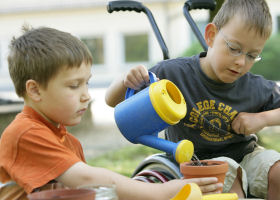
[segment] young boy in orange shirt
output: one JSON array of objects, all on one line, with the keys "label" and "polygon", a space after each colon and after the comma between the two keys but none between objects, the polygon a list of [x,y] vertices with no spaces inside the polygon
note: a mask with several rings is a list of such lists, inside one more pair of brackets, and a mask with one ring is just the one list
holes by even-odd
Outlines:
[{"label": "young boy in orange shirt", "polygon": [[[194,182],[200,185],[202,191],[206,193],[215,192],[221,185],[217,183],[217,179],[213,178],[182,180],[175,180],[162,184],[151,184],[134,180],[103,168],[90,166],[86,164],[81,144],[76,138],[67,132],[65,126],[73,126],[79,123],[83,114],[86,110],[91,99],[88,92],[88,82],[91,77],[92,56],[87,48],[80,40],[68,33],[45,27],[34,29],[26,29],[23,35],[11,41],[8,59],[10,75],[13,81],[18,96],[24,98],[24,107],[21,113],[17,115],[13,122],[6,128],[1,137],[0,150],[0,182],[5,183],[13,181],[16,186],[18,196],[9,196],[2,199],[25,199],[28,193],[39,191],[58,184],[73,188],[84,185],[93,184],[115,184],[119,199],[161,199],[170,199],[187,183]],[[6,189],[1,191],[8,191],[9,185]]]},{"label": "young boy in orange shirt", "polygon": [[[179,123],[168,128],[167,138],[173,142],[177,142],[183,139],[187,139],[193,142],[195,147],[195,153],[199,159],[217,159],[227,161],[230,165],[224,184],[224,192],[237,192],[240,198],[246,196],[248,192],[254,196],[271,200],[280,200],[280,155],[277,151],[265,149],[257,144],[257,138],[256,133],[267,126],[280,125],[280,89],[275,82],[267,80],[262,77],[249,72],[254,63],[261,59],[260,55],[264,46],[272,31],[272,21],[268,6],[265,0],[226,0],[212,22],[207,25],[205,31],[205,40],[208,46],[208,50],[197,55],[190,57],[171,59],[161,62],[149,70],[153,72],[161,79],[167,79],[175,83],[181,91],[186,101],[188,113]],[[144,66],[136,66],[127,73],[112,83],[106,94],[107,105],[114,106],[124,99],[126,88],[138,89],[150,82],[147,70]]]}]

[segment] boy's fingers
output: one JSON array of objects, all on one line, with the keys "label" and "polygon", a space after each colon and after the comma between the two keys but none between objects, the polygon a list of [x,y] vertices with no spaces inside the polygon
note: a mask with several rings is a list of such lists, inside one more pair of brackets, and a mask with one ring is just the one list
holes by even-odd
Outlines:
[{"label": "boy's fingers", "polygon": [[150,83],[149,77],[149,73],[146,67],[142,65],[138,65],[130,70],[125,77],[124,81],[124,85],[127,87],[131,88],[135,90],[139,90],[142,86],[147,85]]},{"label": "boy's fingers", "polygon": [[149,78],[149,74],[147,69],[143,66],[139,68],[140,70],[139,71],[141,75],[142,80],[144,80],[145,84],[148,84],[150,82]]},{"label": "boy's fingers", "polygon": [[223,184],[221,183],[217,183],[218,179],[215,177],[206,177],[204,178],[199,178],[189,179],[189,181],[197,184],[197,186],[198,184],[200,188],[202,192],[203,193],[217,193],[217,191],[218,189],[223,187]]},{"label": "boy's fingers", "polygon": [[127,75],[125,81],[124,79],[124,84],[125,86],[133,89],[136,90],[140,89],[144,84],[144,79],[143,81],[142,77],[140,73],[135,73],[133,74],[129,74]]},{"label": "boy's fingers", "polygon": [[185,179],[190,183],[195,183],[199,186],[202,193],[205,194],[213,194],[220,193],[219,189],[223,187],[223,185],[224,184],[216,182],[219,180],[215,177],[207,177],[203,178],[199,178]]},{"label": "boy's fingers", "polygon": [[129,74],[128,73],[128,78],[135,86],[139,88],[145,84],[145,81],[143,77],[142,73],[144,73],[142,68],[134,68],[134,70],[133,68]]},{"label": "boy's fingers", "polygon": [[135,89],[133,90],[138,90],[137,86],[136,88],[135,85],[135,84],[128,80],[124,81],[125,86],[128,88]]},{"label": "boy's fingers", "polygon": [[202,193],[219,193],[221,192],[217,189],[219,189],[223,187],[223,184],[219,183],[214,184],[200,186],[200,188]]},{"label": "boy's fingers", "polygon": [[146,81],[144,77],[146,75],[142,73],[144,72],[140,71],[137,71],[135,74],[135,76],[137,80],[137,81],[141,86],[145,85]]},{"label": "boy's fingers", "polygon": [[189,179],[190,182],[193,182],[199,185],[205,185],[217,183],[218,179],[215,177],[207,177],[203,178],[197,178]]},{"label": "boy's fingers", "polygon": [[222,193],[218,190],[210,192],[204,192],[203,195],[217,194]]},{"label": "boy's fingers", "polygon": [[135,75],[127,74],[126,78],[124,80],[124,84],[127,88],[131,88],[136,90],[139,89],[139,85],[137,79],[133,76]]}]

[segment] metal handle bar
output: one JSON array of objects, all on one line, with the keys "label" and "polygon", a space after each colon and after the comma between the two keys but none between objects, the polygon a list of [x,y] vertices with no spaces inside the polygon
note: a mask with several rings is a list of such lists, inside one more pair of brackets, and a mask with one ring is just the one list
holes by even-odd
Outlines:
[{"label": "metal handle bar", "polygon": [[136,1],[128,0],[121,0],[119,1],[112,1],[108,3],[107,10],[110,14],[111,13],[115,11],[129,11],[144,12],[147,16],[155,34],[157,39],[159,43],[163,54],[163,58],[164,60],[169,59],[169,54],[168,49],[161,34],[153,16],[150,10],[141,3]]},{"label": "metal handle bar", "polygon": [[112,1],[108,3],[107,7],[107,11],[110,13],[114,12],[115,11],[135,11],[141,13],[139,12],[144,12],[145,9],[144,8],[143,4],[139,2],[126,0],[121,0],[119,1]]},{"label": "metal handle bar", "polygon": [[201,33],[193,19],[190,14],[189,11],[193,9],[207,9],[214,10],[216,5],[216,4],[215,0],[189,0],[185,2],[183,9],[184,16],[185,16],[189,24],[197,38],[205,51],[209,48],[208,47]]},{"label": "metal handle bar", "polygon": [[216,4],[215,0],[189,0],[184,4],[188,4],[188,6],[189,10],[198,9],[207,9],[214,10],[216,6]]}]

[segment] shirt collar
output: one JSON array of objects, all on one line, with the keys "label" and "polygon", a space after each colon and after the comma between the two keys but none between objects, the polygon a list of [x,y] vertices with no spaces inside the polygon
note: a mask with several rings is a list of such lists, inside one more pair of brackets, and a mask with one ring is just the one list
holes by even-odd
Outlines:
[{"label": "shirt collar", "polygon": [[58,127],[54,126],[51,122],[48,121],[36,111],[32,108],[28,106],[25,105],[22,111],[23,114],[29,116],[31,118],[37,120],[35,121],[39,121],[45,125],[50,129],[57,135],[62,139],[64,138],[63,135],[64,137],[67,133],[67,131],[64,125],[60,124],[59,125]]}]

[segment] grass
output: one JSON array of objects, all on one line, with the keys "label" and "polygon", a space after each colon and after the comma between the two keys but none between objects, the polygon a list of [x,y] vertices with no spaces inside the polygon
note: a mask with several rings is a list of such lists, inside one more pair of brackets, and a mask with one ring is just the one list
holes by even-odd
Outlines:
[{"label": "grass", "polygon": [[153,149],[152,148],[141,145],[131,145],[122,148],[118,150],[110,152],[98,157],[91,159],[90,159],[86,162],[90,165],[98,167],[103,167],[124,175],[130,177],[136,168],[140,163],[145,158],[150,155],[156,153],[160,153],[161,151]]},{"label": "grass", "polygon": [[269,149],[273,149],[279,152],[280,152],[280,127],[275,127],[273,128],[265,129],[258,134],[259,142],[260,145],[264,146],[264,147]]}]

